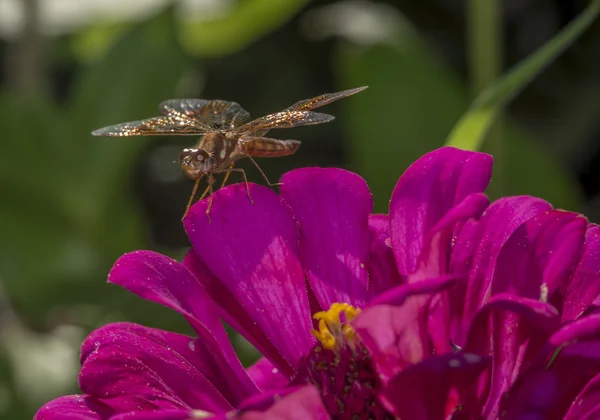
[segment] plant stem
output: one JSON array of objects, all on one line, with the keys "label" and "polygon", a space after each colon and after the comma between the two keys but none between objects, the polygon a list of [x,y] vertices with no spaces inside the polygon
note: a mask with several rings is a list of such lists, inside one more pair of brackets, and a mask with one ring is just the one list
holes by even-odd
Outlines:
[{"label": "plant stem", "polygon": [[[469,0],[467,4],[467,12],[468,32],[467,36],[471,91],[473,99],[500,78],[502,71],[503,44],[502,37],[502,17],[501,2],[497,0]],[[493,182],[490,186],[490,192],[497,197],[503,192],[506,180],[503,168],[506,157],[503,145],[503,134],[501,115],[488,136],[486,149],[494,156],[494,175]]]}]

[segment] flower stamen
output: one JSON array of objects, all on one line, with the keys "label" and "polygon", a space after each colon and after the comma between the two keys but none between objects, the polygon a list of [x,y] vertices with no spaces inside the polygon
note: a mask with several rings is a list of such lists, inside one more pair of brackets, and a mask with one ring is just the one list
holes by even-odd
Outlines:
[{"label": "flower stamen", "polygon": [[[340,350],[341,347],[348,344],[353,345],[356,335],[355,330],[348,324],[360,313],[360,309],[346,303],[334,303],[328,311],[322,311],[314,314],[313,318],[318,321],[318,330],[312,330],[311,333],[321,343],[322,347],[328,350]],[[344,322],[340,317],[344,313]]]}]

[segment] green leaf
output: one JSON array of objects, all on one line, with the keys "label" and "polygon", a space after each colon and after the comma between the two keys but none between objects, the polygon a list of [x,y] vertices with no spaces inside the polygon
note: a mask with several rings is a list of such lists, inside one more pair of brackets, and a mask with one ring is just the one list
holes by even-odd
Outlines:
[{"label": "green leaf", "polygon": [[[344,123],[352,169],[366,178],[375,198],[375,211],[387,212],[390,195],[398,179],[407,167],[422,155],[441,146],[455,123],[468,108],[468,90],[453,72],[437,60],[427,44],[423,43],[414,32],[409,32],[408,27],[394,45],[381,45],[358,49],[340,48],[336,61],[336,66],[341,88],[369,85],[369,89],[339,104],[345,112],[338,119]],[[505,194],[530,194],[545,198],[558,207],[576,210],[580,204],[580,193],[578,185],[568,172],[532,138],[519,130],[506,118],[506,146],[511,159],[506,162],[507,177]]]},{"label": "green leaf", "polygon": [[[209,20],[181,20],[177,22],[179,42],[189,54],[202,57],[220,57],[239,52],[257,40],[284,25],[308,4],[310,0],[245,0],[235,2],[230,11],[221,18]],[[127,22],[101,22],[93,25],[74,37],[72,44],[73,52],[84,62],[90,62],[103,56],[116,41],[123,31],[132,25]]]},{"label": "green leaf", "polygon": [[223,18],[215,20],[183,23],[181,27],[181,41],[184,47],[192,54],[203,56],[224,56],[241,50],[261,37],[286,23],[307,4],[308,0],[247,0],[238,2],[233,10]]},{"label": "green leaf", "polygon": [[593,22],[600,12],[600,0],[593,0],[585,11],[536,52],[523,61],[492,86],[484,91],[475,101],[468,112],[460,119],[446,141],[447,145],[469,150],[480,150],[485,136],[500,110],[543,70],[549,65],[583,33]]}]

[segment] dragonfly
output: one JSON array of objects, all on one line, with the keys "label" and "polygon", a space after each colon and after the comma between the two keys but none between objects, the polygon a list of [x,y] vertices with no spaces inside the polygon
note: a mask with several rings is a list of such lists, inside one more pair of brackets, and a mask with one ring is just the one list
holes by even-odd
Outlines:
[{"label": "dragonfly", "polygon": [[272,129],[288,128],[325,123],[335,119],[332,115],[311,111],[362,91],[368,87],[364,86],[338,92],[322,94],[313,98],[299,101],[281,111],[255,119],[236,102],[215,99],[211,100],[190,98],[165,100],[159,104],[160,116],[103,127],[92,132],[94,136],[122,137],[137,136],[201,136],[195,146],[183,149],[179,156],[179,164],[184,173],[195,182],[182,221],[186,217],[197,193],[200,182],[205,175],[208,179],[207,186],[200,200],[209,194],[209,201],[206,212],[209,219],[212,206],[214,175],[224,173],[223,187],[232,171],[242,173],[248,197],[252,203],[245,169],[234,167],[236,162],[244,157],[250,159],[270,187],[281,184],[271,183],[254,158],[290,156],[296,152],[302,143],[297,140],[281,140],[264,136]]}]

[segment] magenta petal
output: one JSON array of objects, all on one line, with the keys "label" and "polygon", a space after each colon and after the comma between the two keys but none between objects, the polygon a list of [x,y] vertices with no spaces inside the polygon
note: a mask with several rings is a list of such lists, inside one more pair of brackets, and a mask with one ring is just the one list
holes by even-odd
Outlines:
[{"label": "magenta petal", "polygon": [[424,280],[417,283],[412,283],[399,286],[379,295],[370,302],[366,307],[370,307],[382,304],[386,304],[400,306],[410,297],[416,295],[431,294],[438,293],[446,289],[455,284],[455,279],[451,276],[446,275],[438,278]]},{"label": "magenta petal", "polygon": [[260,390],[267,390],[283,388],[288,384],[289,380],[286,376],[282,375],[280,371],[266,358],[262,358],[247,369],[248,374]]},{"label": "magenta petal", "polygon": [[559,398],[553,403],[552,410],[556,414],[555,419],[567,412],[578,395],[583,392],[585,388],[600,372],[600,314],[593,314],[581,318],[565,325],[548,340],[551,346],[543,356],[542,363],[538,363],[540,369],[546,369],[554,371],[558,375],[560,387]]},{"label": "magenta petal", "polygon": [[564,420],[576,420],[587,419],[591,420],[600,418],[600,373],[591,379],[575,399],[564,417]]},{"label": "magenta petal", "polygon": [[288,372],[290,368],[289,363],[283,359],[277,348],[269,339],[253,319],[248,314],[244,308],[222,282],[213,275],[208,268],[198,257],[193,249],[188,252],[183,261],[183,265],[192,273],[202,285],[213,300],[218,309],[219,315],[231,326],[238,332],[248,339],[260,352],[272,360],[285,371]]},{"label": "magenta petal", "polygon": [[368,218],[373,206],[372,196],[364,179],[352,172],[335,168],[304,168],[285,173],[281,179],[281,195],[291,207],[300,230],[299,246],[302,263],[309,282],[322,308],[327,309],[335,302],[345,302],[362,307],[367,300],[368,270],[366,266],[370,251],[371,236],[368,224]]},{"label": "magenta petal", "polygon": [[528,220],[518,228],[504,246],[498,259],[498,263],[492,286],[492,293],[508,292],[534,299],[541,298],[553,302],[558,301],[554,297],[557,290],[564,290],[576,264],[580,256],[587,224],[587,220],[578,214],[557,210],[552,210],[540,214]]},{"label": "magenta petal", "polygon": [[263,410],[248,410],[243,412],[237,416],[233,417],[234,419],[247,420],[326,420],[330,418],[321,400],[318,390],[314,386],[308,385],[302,387],[297,390],[282,397],[275,394],[271,397],[271,403],[269,407]]},{"label": "magenta petal", "polygon": [[589,225],[586,234],[581,258],[576,268],[570,283],[564,300],[563,313],[563,320],[568,321],[573,320],[579,317],[594,301],[600,294],[600,226],[596,225]]},{"label": "magenta petal", "polygon": [[[79,378],[80,387],[87,394],[99,398],[112,406],[112,398],[121,397],[116,403],[120,404],[116,412],[124,412],[142,410],[198,408],[213,412],[226,411],[232,408],[232,403],[238,403],[242,394],[250,395],[242,389],[235,389],[239,383],[226,364],[213,355],[208,354],[202,339],[193,339],[186,336],[127,323],[118,323],[108,325],[91,333],[83,343],[81,358],[82,366]],[[215,375],[221,368],[221,378]],[[122,398],[129,395],[128,401]],[[213,362],[215,367],[209,366]]]},{"label": "magenta petal", "polygon": [[461,202],[447,212],[427,233],[424,240],[423,251],[418,260],[418,264],[416,270],[408,276],[407,282],[412,283],[424,279],[438,277],[448,273],[454,232],[457,226],[461,225],[471,218],[478,218],[488,205],[488,201],[486,196],[482,194],[473,194],[468,196]]},{"label": "magenta petal", "polygon": [[246,373],[232,347],[211,300],[202,286],[182,264],[163,255],[150,251],[137,251],[125,255],[118,259],[109,275],[109,282],[118,284],[143,298],[163,305],[182,313],[194,328],[200,338],[195,341],[197,348],[196,364],[202,362],[202,374],[216,384],[226,385],[223,380],[224,375],[228,378],[227,384],[231,384],[232,393],[228,394],[229,402],[235,405],[244,398],[258,391]]},{"label": "magenta petal", "polygon": [[465,151],[449,147],[445,147],[428,153],[412,164],[400,178],[393,192],[390,203],[390,228],[394,254],[401,274],[410,274],[417,268],[417,261],[423,249],[425,235],[450,209],[458,204],[470,194],[483,192],[487,186],[491,175],[492,157],[486,154]]},{"label": "magenta petal", "polygon": [[488,302],[478,313],[469,332],[469,339],[464,350],[480,354],[493,354],[491,376],[488,395],[483,411],[483,418],[495,418],[499,415],[500,403],[503,394],[512,386],[514,381],[522,371],[522,366],[531,363],[532,358],[540,349],[553,332],[557,330],[560,323],[559,313],[553,306],[538,300],[524,298],[511,294],[503,293],[491,297]]},{"label": "magenta petal", "polygon": [[560,395],[559,384],[559,378],[555,371],[539,370],[533,372],[529,372],[522,376],[518,383],[504,396],[501,405],[501,411],[506,419],[528,420],[544,420],[552,418],[556,418],[553,414],[552,406]]},{"label": "magenta petal", "polygon": [[99,420],[107,417],[107,413],[101,416],[98,412],[101,412],[101,404],[88,396],[82,395],[69,395],[58,398],[47,403],[39,409],[33,420]]},{"label": "magenta petal", "polygon": [[371,354],[377,371],[380,377],[385,380],[404,368],[423,359],[428,352],[426,331],[424,317],[424,311],[419,311],[419,307],[425,309],[421,297],[408,298],[404,306],[398,307],[387,305],[378,305],[370,307],[362,312],[358,318],[352,324]]},{"label": "magenta petal", "polygon": [[404,282],[399,273],[391,246],[389,230],[389,220],[388,215],[382,214],[373,214],[369,216],[369,227],[371,231],[371,247],[370,256],[368,264],[369,272],[369,292],[370,296],[376,296],[385,291],[399,285]]},{"label": "magenta petal", "polygon": [[[474,218],[478,218],[488,205],[488,200],[483,194],[478,193],[467,196],[461,203],[450,209],[426,234],[422,255],[419,257],[417,270],[408,276],[407,283],[419,282],[423,280],[448,275],[451,251],[456,240],[455,232],[469,220]],[[451,327],[460,311],[453,298],[453,293],[464,293],[464,290],[437,295],[432,301],[428,318],[430,337],[433,347],[438,354],[451,351]]]},{"label": "magenta petal", "polygon": [[380,395],[380,399],[384,406],[398,418],[419,420],[440,419],[448,418],[462,401],[453,402],[450,397],[452,392],[457,392],[466,387],[471,387],[481,373],[489,365],[489,360],[478,355],[467,353],[458,353],[426,358],[423,362],[408,367],[392,378],[384,387]]},{"label": "magenta petal", "polygon": [[564,414],[572,407],[573,403],[600,372],[600,340],[586,340],[568,345],[556,352],[556,358],[549,363],[548,369],[557,373],[560,387],[559,392],[559,398],[553,401],[552,410],[555,414],[553,418],[558,419],[562,419]]},{"label": "magenta petal", "polygon": [[598,386],[600,367],[600,317],[590,316],[595,319],[581,319],[566,325],[549,340],[552,345],[545,347],[538,355],[535,361],[503,398],[502,409],[511,418],[517,418],[516,414],[537,412],[544,415],[549,420],[592,418],[599,402]]},{"label": "magenta petal", "polygon": [[[255,204],[248,199],[244,184],[235,184],[214,193],[210,222],[205,213],[209,201],[203,200],[193,206],[184,222],[186,231],[199,258],[222,283],[236,302],[244,308],[249,319],[253,321],[280,353],[279,360],[274,354],[264,353],[287,375],[293,374],[293,369],[315,341],[310,332],[312,327],[306,283],[298,255],[298,242],[297,227],[289,207],[270,189],[249,183],[250,194]],[[247,338],[262,351],[264,347],[251,336]]]},{"label": "magenta petal", "polygon": [[600,314],[591,314],[571,323],[566,324],[549,339],[550,344],[557,348],[586,339],[600,339]]},{"label": "magenta petal", "polygon": [[427,305],[431,294],[439,291],[451,284],[451,279],[434,279],[401,286],[387,293],[385,298],[393,304],[378,304],[369,306],[351,323],[355,329],[372,356],[376,368],[379,374],[384,380],[392,376],[405,367],[420,361],[429,353],[426,325]]},{"label": "magenta petal", "polygon": [[181,420],[204,419],[211,414],[200,410],[192,410],[188,409],[186,410],[167,410],[135,412],[130,412],[113,416],[108,420]]},{"label": "magenta petal", "polygon": [[[459,307],[463,307],[462,327],[456,330],[454,340],[458,345],[463,346],[466,338],[464,336],[474,315],[490,296],[493,277],[497,263],[498,257],[505,243],[519,226],[529,219],[550,209],[550,205],[543,200],[531,197],[523,196],[521,197],[511,197],[500,199],[490,205],[475,226],[469,225],[465,226],[457,239],[450,264],[452,272],[458,274],[464,273],[464,268],[470,268],[468,275],[467,288],[456,296],[455,304]],[[462,247],[467,248],[473,257],[467,259]],[[478,245],[473,249],[473,243]],[[454,260],[460,256],[460,260]]]}]

